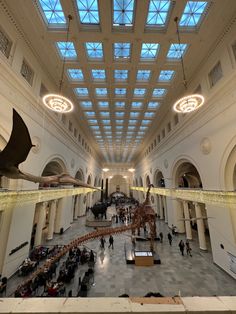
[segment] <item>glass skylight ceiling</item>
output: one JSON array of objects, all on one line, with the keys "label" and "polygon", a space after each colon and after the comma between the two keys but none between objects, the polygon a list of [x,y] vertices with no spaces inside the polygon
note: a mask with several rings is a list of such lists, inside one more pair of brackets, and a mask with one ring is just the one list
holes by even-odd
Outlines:
[{"label": "glass skylight ceiling", "polygon": [[56,25],[60,26],[60,25],[64,27],[64,26],[66,23],[66,19],[61,5],[60,0],[39,0],[39,3],[43,12],[45,18],[48,24],[52,26],[53,24]]},{"label": "glass skylight ceiling", "polygon": [[99,24],[99,20],[98,1],[96,0],[77,0],[77,6],[81,24]]},{"label": "glass skylight ceiling", "polygon": [[179,25],[181,27],[197,27],[200,22],[204,12],[206,10],[207,6],[208,3],[205,1],[188,1],[186,5],[183,13],[180,20]]},{"label": "glass skylight ceiling", "polygon": [[171,4],[171,1],[167,0],[168,1],[158,0],[150,0],[148,14],[146,24],[148,26],[154,26],[162,28],[166,26],[167,19]]},{"label": "glass skylight ceiling", "polygon": [[73,42],[57,42],[56,44],[60,54],[62,58],[69,59],[75,59],[77,56]]},{"label": "glass skylight ceiling", "polygon": [[[92,133],[104,146],[105,153],[109,144],[111,154],[118,148],[122,151],[127,144],[127,161],[132,153],[130,146],[134,147],[134,153],[138,144],[157,117],[159,107],[168,105],[173,94],[172,84],[182,81],[182,76],[176,71],[177,63],[188,51],[192,51],[194,44],[190,36],[195,36],[197,41],[198,31],[192,35],[191,31],[205,26],[202,22],[209,10],[208,1],[190,1],[184,0],[181,5],[171,0],[145,0],[145,12],[139,11],[144,8],[142,0],[110,0],[107,8],[112,9],[109,13],[111,19],[103,18],[100,10],[105,8],[104,0],[77,0],[68,2],[64,0],[38,0],[43,21],[55,40],[55,51],[60,55],[61,61],[65,58],[65,66],[66,78],[77,99],[78,106],[83,110],[83,123],[87,123]],[[172,30],[175,16],[180,16],[179,25],[184,41],[179,46],[174,33],[166,39],[167,29],[170,25]],[[78,13],[73,15],[73,20],[68,42],[66,42],[67,13],[73,2]],[[189,32],[186,37],[183,32]],[[141,20],[134,20],[139,16]],[[75,33],[77,28],[80,33]]]},{"label": "glass skylight ceiling", "polygon": [[113,0],[113,26],[132,26],[133,22],[134,1],[135,0]]}]

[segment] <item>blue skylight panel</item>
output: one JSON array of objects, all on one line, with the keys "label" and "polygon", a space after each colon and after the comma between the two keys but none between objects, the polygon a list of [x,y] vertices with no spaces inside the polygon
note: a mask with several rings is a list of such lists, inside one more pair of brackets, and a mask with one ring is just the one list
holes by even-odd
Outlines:
[{"label": "blue skylight panel", "polygon": [[94,130],[99,130],[99,126],[91,125],[90,128]]},{"label": "blue skylight panel", "polygon": [[113,0],[113,25],[116,26],[132,26],[133,24],[133,18],[134,4],[134,0]]},{"label": "blue skylight panel", "polygon": [[123,126],[116,126],[116,129],[119,130],[123,129]]},{"label": "blue skylight panel", "polygon": [[116,81],[126,81],[128,78],[128,70],[115,70],[114,73],[114,77]]},{"label": "blue skylight panel", "polygon": [[110,124],[110,120],[108,119],[104,120],[102,120],[102,123],[105,124]]},{"label": "blue skylight panel", "polygon": [[157,43],[144,43],[142,44],[141,55],[141,59],[150,60],[156,59],[159,48],[159,44]]},{"label": "blue skylight panel", "polygon": [[121,58],[125,59],[130,58],[130,45],[131,47],[130,43],[114,43],[114,56],[115,60],[117,58]]},{"label": "blue skylight panel", "polygon": [[167,18],[169,13],[171,2],[172,1],[166,0],[168,1],[154,0],[150,0],[148,14],[146,24],[148,26],[153,26],[162,28],[166,26]]},{"label": "blue skylight panel", "polygon": [[130,118],[137,118],[138,117],[140,113],[138,112],[130,112]]},{"label": "blue skylight panel", "polygon": [[102,127],[106,130],[111,130],[111,126],[104,126]]},{"label": "blue skylight panel", "polygon": [[100,101],[99,100],[98,105],[100,108],[100,109],[104,109],[109,107],[109,103],[104,101]]},{"label": "blue skylight panel", "polygon": [[132,109],[141,109],[142,107],[142,102],[132,102]]},{"label": "blue skylight panel", "polygon": [[155,112],[145,112],[144,117],[147,118],[153,118],[155,116]]},{"label": "blue skylight panel", "polygon": [[87,111],[89,112],[85,112],[86,116],[91,117],[95,117],[95,112],[91,111]]},{"label": "blue skylight panel", "polygon": [[146,88],[135,88],[134,91],[134,96],[140,97],[144,96],[146,92]]},{"label": "blue skylight panel", "polygon": [[95,119],[89,119],[88,122],[90,124],[97,124],[97,120]]},{"label": "blue skylight panel", "polygon": [[39,0],[39,3],[44,14],[44,16],[48,24],[50,25],[55,24],[53,25],[64,26],[66,23],[66,19],[61,5],[60,0]]},{"label": "blue skylight panel", "polygon": [[68,73],[69,77],[71,80],[80,81],[84,79],[83,73],[81,69],[68,69]]},{"label": "blue skylight panel", "polygon": [[205,1],[188,1],[186,4],[184,11],[180,19],[179,26],[182,27],[197,27],[200,22],[202,16],[207,6],[207,2]]},{"label": "blue skylight panel", "polygon": [[152,123],[151,122],[151,120],[142,120],[142,124],[144,125]]},{"label": "blue skylight panel", "polygon": [[158,81],[163,82],[170,82],[173,78],[175,71],[173,70],[162,70],[160,73],[158,80]]},{"label": "blue skylight panel", "polygon": [[115,102],[115,105],[117,109],[120,109],[125,107],[125,102]]},{"label": "blue skylight panel", "polygon": [[95,80],[105,80],[106,78],[106,74],[104,69],[92,69],[92,78]]},{"label": "blue skylight panel", "polygon": [[101,133],[101,131],[94,131],[93,133],[97,135],[100,135]]},{"label": "blue skylight panel", "polygon": [[129,120],[129,124],[134,125],[137,123],[137,120]]},{"label": "blue skylight panel", "polygon": [[153,92],[152,96],[155,97],[162,97],[166,94],[167,90],[163,88],[157,88],[153,90]]},{"label": "blue skylight panel", "polygon": [[142,130],[143,131],[148,129],[148,127],[146,126],[140,126],[140,130]]},{"label": "blue skylight panel", "polygon": [[127,135],[133,135],[135,133],[133,131],[129,131],[128,130]]},{"label": "blue skylight panel", "polygon": [[124,112],[117,112],[115,113],[116,117],[123,117],[124,116]]},{"label": "blue skylight panel", "polygon": [[98,1],[96,0],[77,0],[77,6],[79,14],[81,24],[99,24],[99,18]]},{"label": "blue skylight panel", "polygon": [[126,95],[126,88],[115,88],[115,95],[122,96]]},{"label": "blue skylight panel", "polygon": [[113,133],[110,131],[105,131],[104,133],[107,135],[111,135]]},{"label": "blue skylight panel", "polygon": [[95,135],[95,138],[98,139],[102,139],[102,136],[98,135]]},{"label": "blue skylight panel", "polygon": [[56,45],[59,51],[61,57],[67,59],[75,59],[77,56],[73,42],[57,42]]},{"label": "blue skylight panel", "polygon": [[182,44],[174,43],[173,45],[172,43],[167,54],[167,58],[171,59],[175,59],[177,60],[181,59],[181,55],[182,57],[185,53],[187,49],[188,45],[189,44]]},{"label": "blue skylight panel", "polygon": [[128,126],[128,130],[135,130],[136,127],[134,126]]},{"label": "blue skylight panel", "polygon": [[151,71],[152,70],[138,70],[136,78],[138,81],[148,81],[150,77]]},{"label": "blue skylight panel", "polygon": [[75,93],[79,96],[88,96],[88,89],[86,88],[75,88]]},{"label": "blue skylight panel", "polygon": [[86,42],[85,45],[87,52],[88,57],[91,59],[100,59],[100,61],[103,57],[103,47],[101,42]]},{"label": "blue skylight panel", "polygon": [[107,94],[107,88],[95,88],[96,95],[99,96],[106,96]]},{"label": "blue skylight panel", "polygon": [[103,110],[101,113],[100,111],[100,115],[103,117],[109,117],[109,112],[107,111],[104,112]]},{"label": "blue skylight panel", "polygon": [[140,131],[136,134],[141,135],[145,135],[145,132],[141,131]]},{"label": "blue skylight panel", "polygon": [[116,132],[116,135],[122,135],[122,132]]},{"label": "blue skylight panel", "polygon": [[159,105],[159,103],[157,102],[149,102],[148,105],[148,109],[156,109]]},{"label": "blue skylight panel", "polygon": [[92,107],[92,102],[90,101],[82,101],[81,103],[80,101],[80,106],[84,109],[91,109]]}]

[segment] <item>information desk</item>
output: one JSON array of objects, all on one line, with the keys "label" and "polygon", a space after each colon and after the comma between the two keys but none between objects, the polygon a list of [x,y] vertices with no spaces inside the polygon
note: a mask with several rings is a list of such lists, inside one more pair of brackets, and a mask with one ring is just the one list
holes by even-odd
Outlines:
[{"label": "information desk", "polygon": [[153,266],[154,264],[154,260],[153,253],[150,251],[136,251],[134,252],[135,258],[135,265],[138,266]]}]

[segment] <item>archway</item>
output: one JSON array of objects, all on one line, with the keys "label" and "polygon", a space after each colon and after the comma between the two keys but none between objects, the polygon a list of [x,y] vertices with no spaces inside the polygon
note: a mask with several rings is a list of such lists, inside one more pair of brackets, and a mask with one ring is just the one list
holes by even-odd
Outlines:
[{"label": "archway", "polygon": [[109,181],[109,189],[108,193],[109,195],[115,192],[122,192],[127,195],[129,194],[129,185],[126,179],[121,175],[114,175]]}]

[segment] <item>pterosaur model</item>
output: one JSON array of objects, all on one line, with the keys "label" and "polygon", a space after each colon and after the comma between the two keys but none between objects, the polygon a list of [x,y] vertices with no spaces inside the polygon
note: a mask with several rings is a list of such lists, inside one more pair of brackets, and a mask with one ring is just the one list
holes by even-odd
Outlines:
[{"label": "pterosaur model", "polygon": [[21,179],[29,181],[36,183],[44,184],[63,185],[73,185],[91,188],[95,188],[73,177],[66,173],[56,175],[46,176],[35,176],[31,174],[23,172],[18,168],[19,164],[25,161],[30,151],[33,146],[28,129],[26,125],[21,117],[14,108],[13,110],[13,126],[10,138],[6,146],[0,154],[0,176],[4,176],[11,179]]}]

